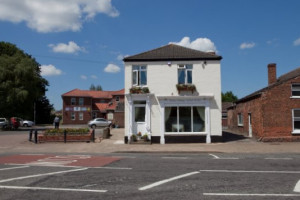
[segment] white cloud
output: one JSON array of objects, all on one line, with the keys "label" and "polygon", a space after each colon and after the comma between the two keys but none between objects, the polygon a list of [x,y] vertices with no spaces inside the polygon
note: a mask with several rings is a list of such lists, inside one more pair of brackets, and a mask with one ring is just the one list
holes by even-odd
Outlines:
[{"label": "white cloud", "polygon": [[254,42],[248,43],[245,42],[240,45],[240,49],[248,49],[253,48],[256,44]]},{"label": "white cloud", "polygon": [[121,54],[117,56],[118,61],[119,60],[122,60],[126,57],[130,55],[125,55]]},{"label": "white cloud", "polygon": [[197,38],[196,40],[192,41],[191,42],[189,37],[185,37],[179,42],[170,42],[171,44],[175,44],[189,48],[206,52],[211,52],[209,51],[217,52],[217,49],[213,42],[210,39],[206,38]]},{"label": "white cloud", "polygon": [[99,78],[95,75],[94,75],[89,76],[93,79],[97,79]]},{"label": "white cloud", "polygon": [[16,23],[25,22],[30,28],[42,33],[50,32],[73,31],[79,31],[85,21],[93,19],[98,13],[102,13],[107,15],[111,17],[115,17],[119,16],[119,12],[116,8],[111,5],[111,0],[40,0],[0,0],[0,20],[5,21]]},{"label": "white cloud", "polygon": [[300,44],[300,38],[299,38],[297,39],[293,42],[294,47],[295,46],[299,46]]},{"label": "white cloud", "polygon": [[87,80],[87,76],[83,75],[82,75],[79,77],[83,80]]},{"label": "white cloud", "polygon": [[56,44],[56,45],[54,44],[50,44],[47,46],[51,47],[53,52],[60,53],[67,53],[71,54],[76,53],[80,51],[84,51],[86,50],[82,47],[78,46],[75,42],[71,41],[70,40],[68,44],[60,43]]},{"label": "white cloud", "polygon": [[120,72],[121,68],[120,70],[120,67],[114,64],[108,64],[104,70],[105,72],[110,73],[116,73]]},{"label": "white cloud", "polygon": [[51,65],[41,65],[40,67],[41,71],[41,75],[44,76],[57,76],[62,74],[62,71],[59,69],[58,69],[54,66],[50,64]]}]

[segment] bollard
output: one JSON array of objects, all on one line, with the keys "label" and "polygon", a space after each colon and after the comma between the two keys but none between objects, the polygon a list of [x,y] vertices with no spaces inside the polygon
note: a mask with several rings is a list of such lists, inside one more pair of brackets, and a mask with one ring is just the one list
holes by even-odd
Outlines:
[{"label": "bollard", "polygon": [[64,130],[64,143],[68,142],[67,141],[67,132],[68,131]]},{"label": "bollard", "polygon": [[35,130],[34,135],[34,141],[36,145],[38,141],[38,132],[39,131]]},{"label": "bollard", "polygon": [[92,142],[95,142],[95,129],[93,129],[92,132]]},{"label": "bollard", "polygon": [[29,132],[29,141],[32,141],[32,134],[33,130],[31,129]]}]

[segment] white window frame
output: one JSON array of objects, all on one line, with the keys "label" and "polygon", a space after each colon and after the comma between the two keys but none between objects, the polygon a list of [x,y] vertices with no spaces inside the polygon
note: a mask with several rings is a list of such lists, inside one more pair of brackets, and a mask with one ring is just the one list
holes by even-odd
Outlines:
[{"label": "white window frame", "polygon": [[300,89],[293,88],[293,86],[300,86],[300,83],[294,83],[292,84],[291,85],[291,98],[300,98],[300,95],[296,96],[298,95],[293,95],[293,91],[300,91]]},{"label": "white window frame", "polygon": [[[184,69],[185,79],[183,84],[188,84],[192,84],[193,82],[193,65],[191,64],[179,64],[178,67],[177,73],[178,85],[179,83],[179,69],[182,69],[180,70]],[[192,81],[189,83],[188,82],[188,72],[190,71],[192,75]]]},{"label": "white window frame", "polygon": [[242,113],[238,113],[237,118],[238,127],[239,126],[244,126],[243,114]]},{"label": "white window frame", "polygon": [[293,109],[292,110],[292,125],[293,129],[292,134],[300,134],[300,129],[296,129],[295,131],[294,122],[295,118],[299,118],[300,121],[300,117],[295,117],[294,115],[294,111],[296,110],[300,111],[300,108],[297,109]]},{"label": "white window frame", "polygon": [[84,116],[84,114],[83,113],[79,113],[79,120],[83,120]]},{"label": "white window frame", "polygon": [[76,116],[75,112],[71,112],[71,120],[76,120]]},{"label": "white window frame", "polygon": [[[147,81],[148,83],[147,76],[147,66],[145,65],[133,65],[132,68],[132,85],[135,86],[141,86],[139,87],[147,86]],[[146,72],[146,83],[145,85],[141,84],[141,72]],[[136,83],[133,82],[133,79],[135,75],[135,77]],[[139,68],[137,69],[134,68]]]},{"label": "white window frame", "polygon": [[73,97],[71,99],[71,105],[76,105],[76,99],[77,98]]},{"label": "white window frame", "polygon": [[[202,134],[207,132],[206,129],[207,129],[206,125],[207,121],[206,123],[207,118],[206,113],[206,107],[204,106],[199,106],[195,105],[189,106],[182,105],[180,106],[165,106],[165,108],[168,107],[173,107],[177,109],[177,131],[175,132],[166,132],[166,130],[164,130],[165,134],[174,134],[172,133],[181,134]],[[184,131],[182,132],[179,131],[180,117],[180,113],[179,111],[180,107],[187,107],[191,108],[191,131],[187,132]],[[193,120],[194,122],[193,116],[194,118],[193,108],[195,107],[203,107],[204,109],[204,116],[205,114],[204,121],[204,127],[205,125],[204,131],[198,132],[194,131]],[[166,126],[165,127],[166,129]]]},{"label": "white window frame", "polygon": [[79,105],[84,105],[84,98],[79,98]]}]

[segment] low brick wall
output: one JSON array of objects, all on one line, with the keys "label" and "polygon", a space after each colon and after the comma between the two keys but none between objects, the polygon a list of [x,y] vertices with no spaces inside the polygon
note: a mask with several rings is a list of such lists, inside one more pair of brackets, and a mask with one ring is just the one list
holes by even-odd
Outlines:
[{"label": "low brick wall", "polygon": [[[68,135],[67,133],[66,141],[69,142],[87,142],[92,140],[92,132],[87,133],[89,134],[83,135]],[[38,138],[38,142],[64,142],[64,136],[58,135],[60,136],[52,135],[46,135],[48,136],[43,135],[39,135]]]},{"label": "low brick wall", "polygon": [[260,138],[259,141],[266,142],[300,142],[300,136],[284,136],[282,137],[268,137]]}]

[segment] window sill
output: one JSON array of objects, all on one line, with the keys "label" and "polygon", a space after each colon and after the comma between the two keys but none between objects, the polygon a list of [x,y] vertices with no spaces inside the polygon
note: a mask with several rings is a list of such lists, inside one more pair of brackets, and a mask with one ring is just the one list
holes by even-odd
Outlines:
[{"label": "window sill", "polygon": [[292,96],[289,98],[294,99],[300,99],[300,96]]},{"label": "window sill", "polygon": [[245,125],[242,124],[238,124],[238,127],[243,127]]},{"label": "window sill", "polygon": [[290,133],[297,135],[298,134],[300,134],[300,131],[294,131]]}]

